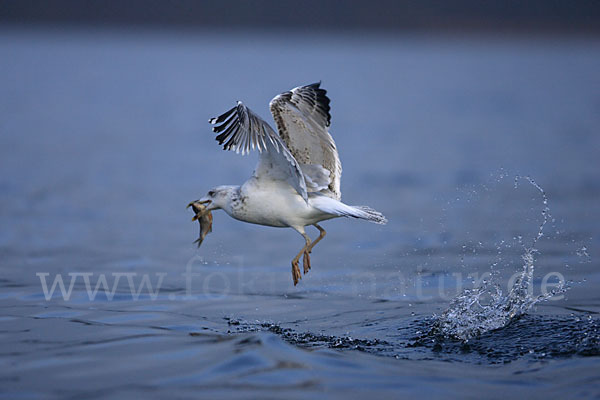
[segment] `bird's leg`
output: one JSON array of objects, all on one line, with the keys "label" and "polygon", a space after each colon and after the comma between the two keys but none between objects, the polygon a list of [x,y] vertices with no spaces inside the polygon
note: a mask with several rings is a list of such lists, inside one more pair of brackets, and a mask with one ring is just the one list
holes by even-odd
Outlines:
[{"label": "bird's leg", "polygon": [[[294,286],[296,286],[298,282],[301,278],[301,274],[299,268],[299,259],[304,253],[305,257],[303,261],[305,272],[306,270],[307,261],[306,256],[306,252],[311,243],[311,240],[305,232],[300,232],[306,241],[304,246],[297,255],[292,261],[292,277],[294,282]],[[310,261],[308,258],[308,267],[310,270]]]},{"label": "bird's leg", "polygon": [[312,251],[312,249],[319,241],[325,237],[326,233],[326,231],[321,227],[317,224],[313,224],[320,232],[320,234],[318,238],[309,245],[304,254],[303,264],[304,268],[304,274],[309,273],[307,272],[311,269],[310,260],[310,255],[309,255]]},{"label": "bird's leg", "polygon": [[310,256],[308,250],[306,250],[304,251],[303,264],[303,268],[304,274],[309,273],[307,272],[311,269],[310,260]]},{"label": "bird's leg", "polygon": [[316,224],[312,224],[319,230],[320,234],[319,237],[312,242],[312,243],[308,248],[308,253],[311,253],[314,246],[321,240],[325,237],[326,233],[325,229],[323,229],[320,225]]}]

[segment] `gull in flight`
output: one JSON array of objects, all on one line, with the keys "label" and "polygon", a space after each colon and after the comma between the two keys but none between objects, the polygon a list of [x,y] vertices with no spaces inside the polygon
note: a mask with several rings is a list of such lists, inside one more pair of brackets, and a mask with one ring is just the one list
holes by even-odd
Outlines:
[{"label": "gull in flight", "polygon": [[[219,186],[212,189],[201,199],[191,203],[205,233],[211,227],[202,222],[211,211],[221,209],[236,220],[267,226],[292,228],[304,238],[305,244],[292,261],[292,278],[295,286],[301,278],[299,260],[303,256],[304,275],[311,269],[310,254],[314,246],[325,237],[326,231],[317,223],[339,217],[353,217],[384,225],[388,221],[382,214],[366,206],[350,206],[341,202],[340,182],[342,169],[335,143],[328,130],[330,123],[330,101],[319,83],[294,88],[275,97],[270,103],[270,110],[276,123],[279,133],[241,102],[220,116],[209,120],[214,126],[213,131],[217,133],[216,139],[225,150],[232,150],[243,155],[255,149],[260,153],[258,163],[252,176],[242,186]],[[321,232],[313,242],[306,233],[304,228],[310,225],[316,227]]]}]

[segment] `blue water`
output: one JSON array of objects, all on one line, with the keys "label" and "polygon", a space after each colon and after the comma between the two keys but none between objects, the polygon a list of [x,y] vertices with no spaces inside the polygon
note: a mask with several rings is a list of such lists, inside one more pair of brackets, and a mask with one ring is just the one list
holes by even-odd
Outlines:
[{"label": "blue water", "polygon": [[[0,28],[0,332],[0,394],[4,397],[205,397],[212,398],[417,397],[597,397],[600,393],[598,262],[599,249],[600,43],[597,38],[515,37],[374,36],[100,30],[19,29]],[[332,131],[343,165],[342,193],[345,203],[368,205],[383,212],[390,222],[385,226],[340,219],[324,223],[329,235],[312,251],[312,269],[295,288],[291,282],[290,261],[304,242],[296,232],[240,223],[217,211],[212,232],[197,251],[193,243],[199,230],[185,206],[217,184],[240,184],[250,175],[257,155],[243,157],[220,150],[206,121],[241,100],[270,122],[267,104],[273,96],[291,87],[320,80],[332,99]],[[537,244],[531,282],[532,296],[563,277],[568,290],[509,320],[506,326],[463,340],[435,329],[462,290],[490,281],[508,294],[511,278],[523,270],[523,257],[543,221],[543,195],[529,183],[514,184],[515,175],[532,176],[546,194],[551,215]],[[46,301],[42,281],[50,288],[57,274],[63,277],[68,300],[63,299],[59,285]],[[102,276],[115,293],[90,295]],[[145,276],[155,291],[138,290]],[[482,315],[471,308],[475,322]]]}]

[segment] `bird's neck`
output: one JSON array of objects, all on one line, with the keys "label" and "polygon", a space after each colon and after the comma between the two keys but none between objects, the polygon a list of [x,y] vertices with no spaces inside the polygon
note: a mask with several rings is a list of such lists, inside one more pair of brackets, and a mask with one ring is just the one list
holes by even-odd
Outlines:
[{"label": "bird's neck", "polygon": [[242,202],[242,197],[241,193],[240,186],[232,186],[228,194],[228,199],[227,203],[223,209],[226,213],[233,217],[237,210],[241,206]]}]

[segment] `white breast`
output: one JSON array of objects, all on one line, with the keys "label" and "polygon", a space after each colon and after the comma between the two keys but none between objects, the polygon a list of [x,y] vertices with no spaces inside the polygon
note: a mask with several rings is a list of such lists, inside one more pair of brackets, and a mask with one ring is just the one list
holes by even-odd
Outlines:
[{"label": "white breast", "polygon": [[247,222],[276,227],[299,227],[314,223],[322,217],[321,212],[308,205],[293,187],[286,182],[282,181],[263,179],[252,177],[240,188],[240,199],[232,204],[231,210],[225,210],[234,218]]}]

